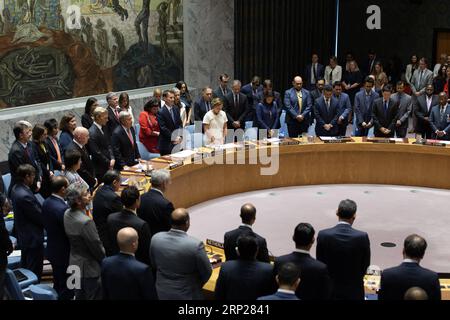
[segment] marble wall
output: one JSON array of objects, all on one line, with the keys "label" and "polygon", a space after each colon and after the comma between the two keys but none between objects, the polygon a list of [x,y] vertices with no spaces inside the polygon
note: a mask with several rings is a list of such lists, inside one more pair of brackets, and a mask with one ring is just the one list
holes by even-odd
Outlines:
[{"label": "marble wall", "polygon": [[184,62],[185,80],[189,87],[201,88],[210,84],[215,89],[218,84],[218,75],[222,73],[226,73],[230,75],[232,80],[234,75],[234,0],[186,0],[184,3]]}]

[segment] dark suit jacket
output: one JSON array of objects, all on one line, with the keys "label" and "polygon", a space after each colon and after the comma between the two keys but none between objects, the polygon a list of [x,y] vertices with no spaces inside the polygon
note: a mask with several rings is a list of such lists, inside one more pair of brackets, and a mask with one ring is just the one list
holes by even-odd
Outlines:
[{"label": "dark suit jacket", "polygon": [[257,260],[264,262],[270,262],[269,257],[266,240],[262,237],[256,233],[250,228],[246,226],[239,226],[238,228],[231,231],[225,233],[224,238],[224,250],[227,261],[234,260],[238,259],[237,253],[236,253],[237,241],[240,236],[247,235],[251,235],[256,237],[259,249],[258,251]]},{"label": "dark suit jacket", "polygon": [[113,253],[115,254],[119,253],[119,248],[117,244],[117,234],[122,228],[131,227],[137,231],[139,239],[138,248],[136,254],[136,259],[145,264],[150,265],[150,256],[149,258],[150,250],[150,240],[151,238],[150,229],[147,223],[132,212],[124,208],[121,212],[117,212],[112,214],[108,216],[107,220],[110,242],[112,245]]},{"label": "dark suit jacket", "polygon": [[100,238],[106,251],[106,255],[109,256],[114,253],[113,246],[110,242],[107,223],[108,216],[113,213],[120,212],[122,209],[122,203],[119,196],[115,193],[112,187],[108,185],[103,185],[97,190],[93,199],[93,219],[95,223]]},{"label": "dark suit jacket", "polygon": [[234,97],[234,93],[232,92],[225,97],[223,111],[227,114],[228,122],[228,128],[233,129],[232,123],[235,121],[240,121],[241,129],[245,130],[245,119],[247,115],[250,111],[250,108],[248,103],[248,99],[246,95],[242,93],[239,93],[239,102],[237,106],[235,104]]},{"label": "dark suit jacket", "polygon": [[226,261],[221,267],[215,290],[215,296],[216,300],[255,300],[259,297],[265,296],[275,292],[276,290],[275,280],[273,274],[273,268],[271,264],[261,262],[254,260],[234,260],[232,261]]},{"label": "dark suit jacket", "polygon": [[216,88],[213,92],[213,98],[220,98],[222,101],[223,102],[226,95],[227,95],[232,91],[231,89],[227,87],[227,91],[225,95],[225,97],[223,94],[220,86]]},{"label": "dark suit jacket", "polygon": [[[297,94],[296,88],[291,88],[285,92],[284,102],[284,106],[286,110],[286,123],[289,125],[298,125],[302,130],[302,132],[306,132],[310,124],[310,114],[313,107],[312,105],[313,103],[310,94],[306,89],[302,89],[302,105],[300,109]],[[304,115],[304,120],[300,123],[295,119],[299,115]]]},{"label": "dark suit jacket", "polygon": [[31,143],[33,150],[34,154],[34,158],[36,159],[39,164],[40,168],[41,186],[39,193],[45,198],[51,195],[50,186],[50,174],[53,170],[53,167],[51,161],[50,155],[47,147],[44,142],[45,151],[40,145],[33,141]]},{"label": "dark suit jacket", "polygon": [[341,93],[341,94],[338,99],[335,95],[334,97],[338,100],[338,110],[339,117],[343,117],[344,118],[343,123],[342,125],[347,126],[349,117],[351,110],[352,112],[352,108],[349,95],[345,93]]},{"label": "dark suit jacket", "polygon": [[241,93],[245,94],[247,96],[249,107],[249,111],[246,116],[246,121],[254,121],[254,119],[256,115],[256,107],[259,101],[258,94],[259,94],[264,91],[263,90],[263,86],[261,84],[256,90],[256,92],[254,92],[251,83],[246,85],[244,85],[241,89]]},{"label": "dark suit jacket", "polygon": [[405,262],[398,266],[387,269],[382,272],[380,285],[379,300],[404,300],[404,296],[407,290],[413,287],[419,287],[426,291],[428,296],[429,300],[441,300],[441,292],[438,274],[422,267],[416,263]]},{"label": "dark suit jacket", "polygon": [[282,292],[277,291],[277,292],[271,295],[260,297],[257,300],[280,300],[299,300],[299,299],[296,295],[292,293],[293,294]]},{"label": "dark suit jacket", "polygon": [[[280,93],[276,91],[272,91],[272,92],[274,96],[274,103],[275,101],[278,109],[278,111],[280,114],[283,108],[283,102],[281,98],[281,94]],[[263,103],[264,97],[264,91],[260,91],[257,95],[257,104],[255,105],[258,105],[258,103]]]},{"label": "dark suit jacket", "polygon": [[432,136],[437,136],[434,134],[437,130],[441,131],[445,131],[447,134],[442,137],[438,137],[438,139],[443,140],[450,140],[450,105],[448,104],[445,110],[443,117],[441,117],[440,112],[440,105],[434,106],[430,114],[430,124],[434,135]]},{"label": "dark suit jacket", "polygon": [[108,130],[106,126],[102,128],[103,134],[100,130],[94,123],[89,129],[89,135],[88,148],[90,153],[92,157],[92,161],[97,179],[102,181],[104,174],[108,171],[111,159],[114,159],[110,138],[110,134],[106,131]]},{"label": "dark suit jacket", "polygon": [[77,171],[78,173],[84,181],[88,184],[92,191],[96,183],[95,178],[95,172],[93,164],[89,154],[86,147],[83,149],[79,147],[76,143],[72,141],[72,143],[68,145],[65,151],[66,152],[70,150],[76,150],[81,153],[81,161],[82,161],[80,169]]},{"label": "dark suit jacket", "polygon": [[[49,137],[46,140],[46,145],[49,152],[49,154],[53,170],[57,170],[61,171],[62,169],[61,163],[60,165],[58,162],[58,158],[56,150],[52,142]],[[60,145],[59,141],[60,140],[56,138],[57,144],[59,148],[60,153],[62,160],[61,158],[62,162],[64,158],[64,154]]]},{"label": "dark suit jacket", "polygon": [[171,153],[174,146],[171,141],[172,141],[172,133],[176,130],[182,128],[182,121],[180,117],[180,113],[178,108],[174,108],[175,122],[173,120],[171,114],[168,109],[169,108],[165,107],[161,108],[157,115],[157,118],[160,128],[159,145],[160,155],[166,155]]},{"label": "dark suit jacket", "polygon": [[[339,104],[337,99],[331,96],[330,102],[330,106],[328,110],[327,108],[324,96],[323,96],[315,100],[314,109],[313,108],[316,121],[316,125],[315,130],[317,136],[337,136],[338,132],[338,128],[337,123],[339,116]],[[326,124],[330,124],[334,127],[329,131],[327,131],[322,127]]]},{"label": "dark suit jacket", "polygon": [[414,113],[417,117],[416,132],[420,133],[424,133],[428,131],[426,130],[431,130],[430,123],[426,122],[424,118],[428,117],[429,118],[433,107],[439,104],[439,99],[437,95],[433,95],[432,101],[431,105],[430,110],[428,110],[426,98],[426,95],[422,95],[416,98],[414,104]]},{"label": "dark suit jacket", "polygon": [[44,201],[42,208],[42,213],[44,226],[47,233],[47,257],[52,264],[61,266],[68,265],[70,252],[70,244],[65,232],[64,225],[64,213],[69,207],[64,201],[52,195]]},{"label": "dark suit jacket", "polygon": [[135,131],[133,127],[130,129],[134,143],[132,144],[126,131],[122,126],[117,126],[112,135],[111,141],[115,162],[114,168],[117,170],[123,170],[124,166],[134,166],[139,162],[136,160],[141,158],[136,142],[136,135]]},{"label": "dark suit jacket", "polygon": [[331,282],[327,267],[325,264],[304,253],[294,252],[293,253],[275,258],[274,273],[276,275],[284,264],[290,262],[295,264],[300,269],[301,275],[301,281],[296,291],[297,297],[302,300],[327,300],[331,298]]},{"label": "dark suit jacket", "polygon": [[317,238],[316,258],[327,265],[333,284],[333,298],[337,299],[356,300],[364,300],[364,291],[363,278],[370,263],[370,243],[367,233],[353,229],[349,224],[339,224],[332,228],[320,231]]},{"label": "dark suit jacket", "polygon": [[81,115],[81,122],[83,127],[89,130],[91,126],[92,126],[94,121],[91,116],[85,113]]},{"label": "dark suit jacket", "polygon": [[153,189],[151,189],[142,196],[140,206],[138,210],[138,216],[147,222],[150,228],[152,238],[157,232],[168,231],[171,229],[171,224],[170,219],[171,213],[175,210],[173,204],[168,200],[159,192]]},{"label": "dark suit jacket", "polygon": [[21,183],[17,183],[12,189],[11,196],[14,214],[14,226],[16,231],[18,244],[21,248],[38,248],[43,246],[44,238],[44,229],[42,212],[42,208],[39,202],[38,202],[30,188]]},{"label": "dark suit jacket", "polygon": [[103,259],[101,274],[103,293],[103,299],[108,300],[157,300],[155,285],[151,269],[149,266],[136,260],[136,258],[130,255],[120,253],[114,256]]},{"label": "dark suit jacket", "polygon": [[384,104],[384,98],[378,98],[374,103],[372,116],[375,129],[375,136],[387,136],[381,132],[379,128],[383,127],[388,129],[392,131],[388,136],[394,137],[395,133],[396,123],[398,119],[399,102],[394,100],[391,98],[388,103],[388,109],[386,114]]},{"label": "dark suit jacket", "polygon": [[[304,79],[307,85],[311,87],[314,86],[310,84],[311,78],[312,64],[308,64],[306,67],[305,71],[305,75]],[[316,77],[316,84],[319,79],[323,79],[324,77],[325,68],[322,64],[318,63],[316,69],[317,76]]]},{"label": "dark suit jacket", "polygon": [[31,158],[19,142],[17,140],[13,142],[8,155],[8,162],[11,175],[11,180],[9,188],[8,193],[11,197],[11,191],[16,183],[16,172],[19,166],[23,164],[29,164],[33,166],[36,171],[35,182],[31,189],[35,191],[37,181],[39,181],[41,173],[41,168],[39,163],[39,159],[35,158],[31,142],[27,144],[30,151]]},{"label": "dark suit jacket", "polygon": [[357,93],[355,97],[355,101],[354,105],[356,121],[358,126],[361,126],[363,122],[369,123],[373,123],[372,114],[373,116],[373,105],[375,100],[379,98],[379,94],[372,91],[368,100],[368,104],[366,104],[366,94],[365,90],[361,90],[361,91]]},{"label": "dark suit jacket", "polygon": [[11,240],[10,240],[8,231],[7,231],[3,217],[0,217],[0,268],[2,267],[2,263],[4,260],[7,264],[7,253],[13,251],[13,246]]},{"label": "dark suit jacket", "polygon": [[[120,126],[120,122],[118,118],[117,119],[112,109],[108,106],[107,108],[108,112],[108,121],[106,126],[108,127],[108,132],[112,134],[118,125],[119,126]],[[121,108],[117,107],[119,113],[120,113],[120,109]]]},{"label": "dark suit jacket", "polygon": [[62,156],[63,158],[66,148],[72,143],[73,139],[73,134],[67,131],[63,131],[60,133],[59,140],[59,144],[61,148]]},{"label": "dark suit jacket", "polygon": [[194,102],[194,117],[195,121],[203,121],[203,119],[205,115],[208,111],[212,109],[212,105],[210,101],[209,104],[211,109],[208,109],[207,106],[206,101],[205,101],[202,96],[201,98]]}]

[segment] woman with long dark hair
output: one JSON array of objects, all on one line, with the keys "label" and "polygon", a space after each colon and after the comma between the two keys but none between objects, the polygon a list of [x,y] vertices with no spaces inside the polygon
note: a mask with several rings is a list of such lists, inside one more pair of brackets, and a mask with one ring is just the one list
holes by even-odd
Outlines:
[{"label": "woman with long dark hair", "polygon": [[51,178],[53,175],[53,168],[48,148],[45,142],[47,138],[47,130],[44,125],[36,124],[32,131],[32,145],[34,154],[36,159],[38,159],[41,170],[40,169],[42,178],[41,185],[39,192],[44,199],[51,195]]},{"label": "woman with long dark hair", "polygon": [[77,126],[77,123],[75,115],[73,113],[69,112],[64,115],[61,119],[59,126],[59,128],[61,132],[59,139],[60,144],[62,151],[63,155],[67,146],[72,142],[73,138],[73,132]]},{"label": "woman with long dark hair", "polygon": [[95,108],[99,106],[99,104],[96,98],[90,97],[87,101],[85,107],[85,111],[81,118],[82,126],[89,130],[89,129],[92,125],[94,121],[92,116],[95,109]]}]

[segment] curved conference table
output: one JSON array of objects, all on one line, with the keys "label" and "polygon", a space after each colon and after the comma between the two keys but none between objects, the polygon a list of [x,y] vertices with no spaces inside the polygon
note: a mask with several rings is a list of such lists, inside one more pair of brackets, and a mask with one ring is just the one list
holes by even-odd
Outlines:
[{"label": "curved conference table", "polygon": [[[418,145],[412,144],[413,140],[403,144],[399,143],[394,144],[365,142],[360,138],[353,138],[355,142],[343,143],[326,143],[318,142],[307,144],[280,146],[274,151],[274,146],[258,146],[257,151],[271,152],[279,152],[279,169],[276,175],[261,175],[261,168],[269,165],[257,164],[248,164],[255,150],[245,150],[245,164],[216,164],[210,165],[206,163],[197,164],[193,163],[183,165],[171,171],[172,183],[167,192],[166,196],[174,203],[175,207],[189,207],[210,200],[225,196],[258,190],[269,189],[280,187],[333,184],[369,184],[398,185],[450,189],[450,146],[442,147]],[[227,152],[228,157],[232,156],[243,151]],[[220,159],[226,156],[215,155]]]}]

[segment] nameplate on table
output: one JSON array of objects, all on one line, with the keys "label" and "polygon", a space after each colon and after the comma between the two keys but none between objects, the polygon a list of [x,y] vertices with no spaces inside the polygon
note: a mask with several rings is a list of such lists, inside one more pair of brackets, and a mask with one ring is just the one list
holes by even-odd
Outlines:
[{"label": "nameplate on table", "polygon": [[446,147],[447,145],[448,144],[444,142],[439,140],[433,140],[427,139],[429,140],[418,140],[412,144],[424,145],[427,146],[442,147]]},{"label": "nameplate on table", "polygon": [[322,142],[327,143],[342,143],[353,142],[352,138],[350,137],[330,137],[320,136],[319,138]]},{"label": "nameplate on table", "polygon": [[366,142],[376,143],[381,144],[396,144],[396,140],[395,139],[383,138],[367,138]]},{"label": "nameplate on table", "polygon": [[222,249],[224,249],[224,243],[219,242],[214,240],[208,239],[206,241],[207,246],[208,245]]},{"label": "nameplate on table", "polygon": [[289,138],[284,138],[286,139],[282,139],[280,143],[279,142],[280,146],[300,145],[301,143],[300,141]]},{"label": "nameplate on table", "polygon": [[174,162],[169,164],[169,169],[171,170],[175,169],[184,165],[184,162],[182,161],[178,162]]}]

